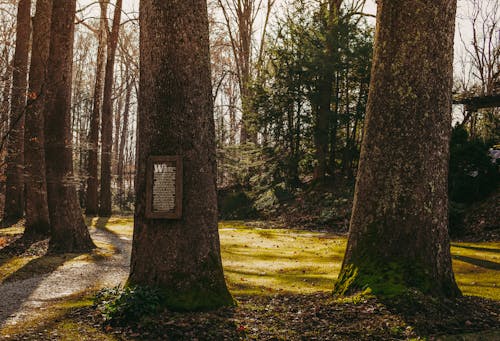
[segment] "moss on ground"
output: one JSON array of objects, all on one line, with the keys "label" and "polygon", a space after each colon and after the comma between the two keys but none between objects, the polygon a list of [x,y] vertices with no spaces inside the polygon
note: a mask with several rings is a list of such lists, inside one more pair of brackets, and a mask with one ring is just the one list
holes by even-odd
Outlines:
[{"label": "moss on ground", "polygon": [[[346,245],[346,238],[325,233],[272,228],[257,228],[252,224],[237,222],[220,222],[221,251],[226,280],[231,291],[237,297],[257,297],[272,296],[277,293],[290,294],[308,294],[320,292],[331,292],[339,272]],[[500,241],[486,243],[452,243],[453,266],[458,284],[464,295],[475,295],[500,301]],[[42,316],[35,316],[28,322],[2,329],[0,336],[9,339],[6,335],[20,335],[29,330],[48,330],[62,340],[71,340],[80,335],[83,339],[114,340],[113,336],[89,325],[82,324],[67,314],[76,308],[90,306],[91,300],[81,296],[56,303],[48,308]],[[0,259],[0,281],[4,280],[21,269],[22,278],[32,275],[39,270],[25,266],[39,258],[32,256],[21,256],[8,259]],[[91,221],[93,228],[103,228],[119,236],[132,237],[132,218],[112,218],[98,226],[98,218]],[[64,262],[92,261],[100,257],[106,257],[114,252],[113,245],[99,244],[100,250],[97,255],[74,255],[63,259]],[[57,260],[47,259],[42,267],[48,269],[58,264]],[[348,299],[353,303],[362,302],[362,296]],[[0,236],[4,235],[5,229],[0,229]]]}]

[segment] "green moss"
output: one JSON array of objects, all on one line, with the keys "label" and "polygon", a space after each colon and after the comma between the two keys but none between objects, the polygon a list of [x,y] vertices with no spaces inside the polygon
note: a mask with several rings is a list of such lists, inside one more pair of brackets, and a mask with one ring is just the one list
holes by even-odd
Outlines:
[{"label": "green moss", "polygon": [[198,311],[211,310],[226,306],[234,306],[235,302],[227,288],[224,278],[218,278],[218,274],[222,272],[221,264],[217,255],[211,254],[208,258],[200,267],[201,271],[204,275],[193,280],[191,274],[181,273],[177,273],[172,275],[175,280],[176,286],[173,288],[162,287],[161,290],[165,304],[169,309],[179,311]]},{"label": "green moss", "polygon": [[377,296],[387,297],[391,297],[403,295],[411,288],[416,289],[423,293],[431,293],[432,289],[432,281],[425,271],[424,267],[415,262],[406,260],[393,261],[389,262],[369,260],[363,260],[346,265],[341,273],[337,282],[334,287],[334,294],[339,295],[348,295],[359,292],[369,292]]}]

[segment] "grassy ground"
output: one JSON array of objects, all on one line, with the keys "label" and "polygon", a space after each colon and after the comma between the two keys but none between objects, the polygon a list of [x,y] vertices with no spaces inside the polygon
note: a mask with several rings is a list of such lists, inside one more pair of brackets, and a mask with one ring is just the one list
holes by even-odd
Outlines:
[{"label": "grassy ground", "polygon": [[[314,320],[321,308],[345,328],[354,330],[364,328],[366,324],[375,324],[384,339],[387,335],[402,338],[413,336],[413,330],[403,318],[379,307],[379,302],[364,302],[365,306],[358,306],[356,302],[347,302],[348,306],[341,306],[345,303],[330,301],[329,294],[339,271],[346,244],[346,237],[326,233],[283,229],[260,223],[246,223],[235,221],[220,222],[221,249],[226,278],[231,292],[240,302],[240,307],[230,312],[221,312],[216,321],[223,321],[221,325],[207,326],[202,328],[227,328],[232,331],[231,337],[252,339],[252,335],[259,339],[279,335],[293,339],[298,335],[287,334],[286,329],[292,328],[284,322],[280,324],[282,319],[306,318],[300,310],[300,305],[306,306],[311,302],[322,302],[310,308],[317,312],[310,318]],[[133,339],[139,335],[131,330],[123,337],[123,330],[114,334],[113,330],[104,330],[86,318],[90,308],[89,293],[79,293],[62,302],[56,302],[47,312],[45,321],[31,321],[30,325],[19,326],[0,331],[0,337],[15,339],[21,334],[28,332],[28,339],[36,333],[36,339],[85,340],[100,340]],[[500,301],[500,242],[482,243],[452,243],[453,266],[458,284],[465,295],[474,295]],[[23,266],[40,256],[28,254],[24,256],[0,260],[0,281],[22,279],[29,275]],[[108,220],[89,219],[87,223],[92,226],[102,228],[124,238],[132,238],[132,218],[114,217]],[[1,229],[0,239],[20,233],[22,229]],[[68,261],[98,261],[95,256],[68,257]],[[341,334],[339,339],[364,338],[372,334]],[[179,326],[190,324],[189,315],[175,316],[182,322]],[[111,252],[113,246],[101,245],[101,253]],[[359,320],[357,325],[346,327],[346,322],[353,318]],[[339,303],[346,314],[335,316]],[[213,317],[204,316],[201,321],[213,321]],[[326,321],[325,328],[332,328],[332,321]],[[33,269],[33,273],[43,273],[43,269]],[[267,325],[279,328],[269,332]],[[316,333],[324,332],[319,324]],[[261,328],[270,334],[262,334]],[[287,316],[289,310],[295,315]],[[54,268],[49,264],[46,269]],[[254,330],[248,330],[250,324]]]}]

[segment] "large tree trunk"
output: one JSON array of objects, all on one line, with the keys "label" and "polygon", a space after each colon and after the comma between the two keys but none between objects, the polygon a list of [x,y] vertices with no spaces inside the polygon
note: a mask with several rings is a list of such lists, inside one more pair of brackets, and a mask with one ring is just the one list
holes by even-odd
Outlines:
[{"label": "large tree trunk", "polygon": [[90,121],[89,144],[87,167],[88,179],[87,179],[86,202],[86,213],[90,215],[94,215],[98,213],[98,151],[100,118],[102,98],[105,60],[107,35],[107,10],[108,0],[99,1],[101,17],[98,36],[99,42],[98,46],[96,75],[94,87],[93,107]]},{"label": "large tree trunk", "polygon": [[85,252],[91,250],[94,246],[84,222],[83,216],[78,201],[73,172],[70,115],[74,32],[74,24],[76,5],[76,0],[53,0],[50,46],[46,84],[47,98],[45,104],[45,111],[46,115],[45,126],[47,180],[49,211],[51,226],[51,237],[49,248],[52,252]]},{"label": "large tree trunk", "polygon": [[31,17],[30,13],[31,5],[31,0],[20,0],[18,6],[16,33],[16,45],[13,63],[13,71],[10,122],[10,130],[7,145],[7,154],[6,161],[7,165],[6,174],[6,187],[4,217],[5,220],[16,220],[22,218],[24,211],[24,180],[23,176],[24,160],[24,114],[26,102],[28,64],[31,28]]},{"label": "large tree trunk", "polygon": [[99,213],[100,216],[110,216],[112,211],[111,176],[112,142],[113,132],[113,103],[112,94],[114,79],[114,70],[115,58],[118,41],[121,16],[122,0],[116,0],[112,29],[108,39],[108,44],[104,88],[103,104],[101,124],[101,179]]},{"label": "large tree trunk", "polygon": [[363,142],[347,251],[335,291],[342,294],[369,288],[377,295],[397,295],[411,288],[437,296],[454,297],[460,294],[452,272],[449,239],[447,231],[448,213],[447,183],[450,133],[451,129],[451,100],[454,27],[456,0],[415,1],[407,0],[380,0],[378,4],[377,24],[372,74],[366,121],[366,134]]},{"label": "large tree trunk", "polygon": [[[165,305],[173,309],[188,310],[208,309],[233,304],[232,298],[226,287],[222,268],[217,220],[215,131],[211,87],[207,3],[202,0],[189,1],[175,0],[165,2],[142,0],[140,14],[141,36],[141,62],[136,189],[136,207],[130,283],[135,284],[160,287],[165,295]],[[151,155],[178,155],[182,157],[184,165],[183,181],[184,195],[182,199],[183,211],[181,220],[154,220],[145,218],[146,202],[146,162]]]},{"label": "large tree trunk", "polygon": [[30,72],[29,77],[29,98],[25,121],[25,159],[26,189],[26,227],[24,235],[29,238],[41,238],[49,236],[50,232],[49,217],[47,198],[46,169],[45,165],[44,130],[43,94],[50,41],[50,30],[52,6],[52,0],[36,0],[36,14],[33,21],[33,37]]}]

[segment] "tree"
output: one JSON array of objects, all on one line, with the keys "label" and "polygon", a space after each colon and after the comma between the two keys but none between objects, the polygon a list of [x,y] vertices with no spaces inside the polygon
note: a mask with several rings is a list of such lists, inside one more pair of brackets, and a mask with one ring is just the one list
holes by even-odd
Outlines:
[{"label": "tree", "polygon": [[[254,68],[252,55],[253,43],[253,38],[255,31],[255,23],[259,13],[263,8],[262,1],[248,0],[217,0],[224,16],[227,30],[229,36],[235,64],[235,72],[237,77],[240,95],[242,116],[240,134],[240,143],[244,144],[248,142],[257,143],[257,130],[253,122],[250,103],[252,75]],[[265,34],[271,11],[275,3],[275,0],[267,0],[266,11],[262,32],[262,42],[264,41]],[[264,44],[262,43],[257,54],[258,59],[255,63],[257,67],[262,66]]]},{"label": "tree", "polygon": [[94,247],[87,228],[85,224],[78,200],[73,173],[73,165],[70,115],[73,53],[74,25],[76,6],[76,0],[53,0],[50,42],[50,48],[47,73],[45,110],[46,118],[44,126],[45,140],[49,213],[51,225],[51,236],[49,248],[52,252],[83,252],[88,251]]},{"label": "tree", "polygon": [[449,239],[447,231],[448,213],[447,181],[451,120],[451,100],[454,24],[456,8],[456,0],[418,1],[401,0],[397,1],[379,1],[373,63],[365,131],[357,180],[348,244],[342,268],[334,291],[340,295],[370,288],[373,293],[383,295],[396,295],[404,292],[410,287],[424,293],[443,297],[457,297],[460,293],[452,272]]},{"label": "tree", "polygon": [[115,58],[118,41],[120,24],[121,18],[122,0],[117,0],[114,13],[112,28],[108,35],[108,41],[107,56],[104,85],[103,105],[102,109],[101,126],[101,178],[99,212],[99,216],[110,216],[112,211],[111,178],[112,141],[113,134],[113,101],[112,94],[114,78],[114,72]]},{"label": "tree", "polygon": [[13,68],[10,121],[10,130],[7,145],[6,195],[4,213],[4,220],[16,220],[21,218],[24,213],[24,184],[23,173],[24,155],[23,151],[24,145],[24,114],[26,103],[28,64],[31,30],[31,17],[30,13],[31,5],[31,0],[20,0],[18,5],[16,35],[16,45],[13,63]]},{"label": "tree", "polygon": [[[139,109],[136,204],[133,246],[129,284],[160,287],[165,295],[165,306],[175,309],[186,310],[208,309],[234,304],[225,283],[221,260],[217,221],[215,134],[213,112],[213,102],[210,75],[208,23],[206,1],[199,0],[186,2],[181,0],[165,2],[142,0],[140,17],[141,33],[140,41],[141,61]],[[183,181],[182,218],[177,220],[155,220],[146,218],[146,164],[151,155],[180,155],[184,163]]]},{"label": "tree", "polygon": [[47,191],[44,142],[45,143],[43,127],[44,126],[43,95],[45,85],[46,69],[49,52],[52,0],[36,0],[36,14],[33,20],[33,36],[31,62],[29,77],[29,98],[25,120],[25,146],[26,204],[26,226],[24,236],[31,238],[40,238],[47,237],[50,232],[49,216],[47,200]]},{"label": "tree", "polygon": [[102,101],[102,94],[106,51],[107,21],[107,10],[108,0],[99,1],[101,17],[98,32],[97,64],[94,89],[92,114],[91,115],[89,138],[89,147],[87,165],[87,170],[88,176],[86,194],[86,214],[94,215],[98,213],[98,155],[99,135]]}]

